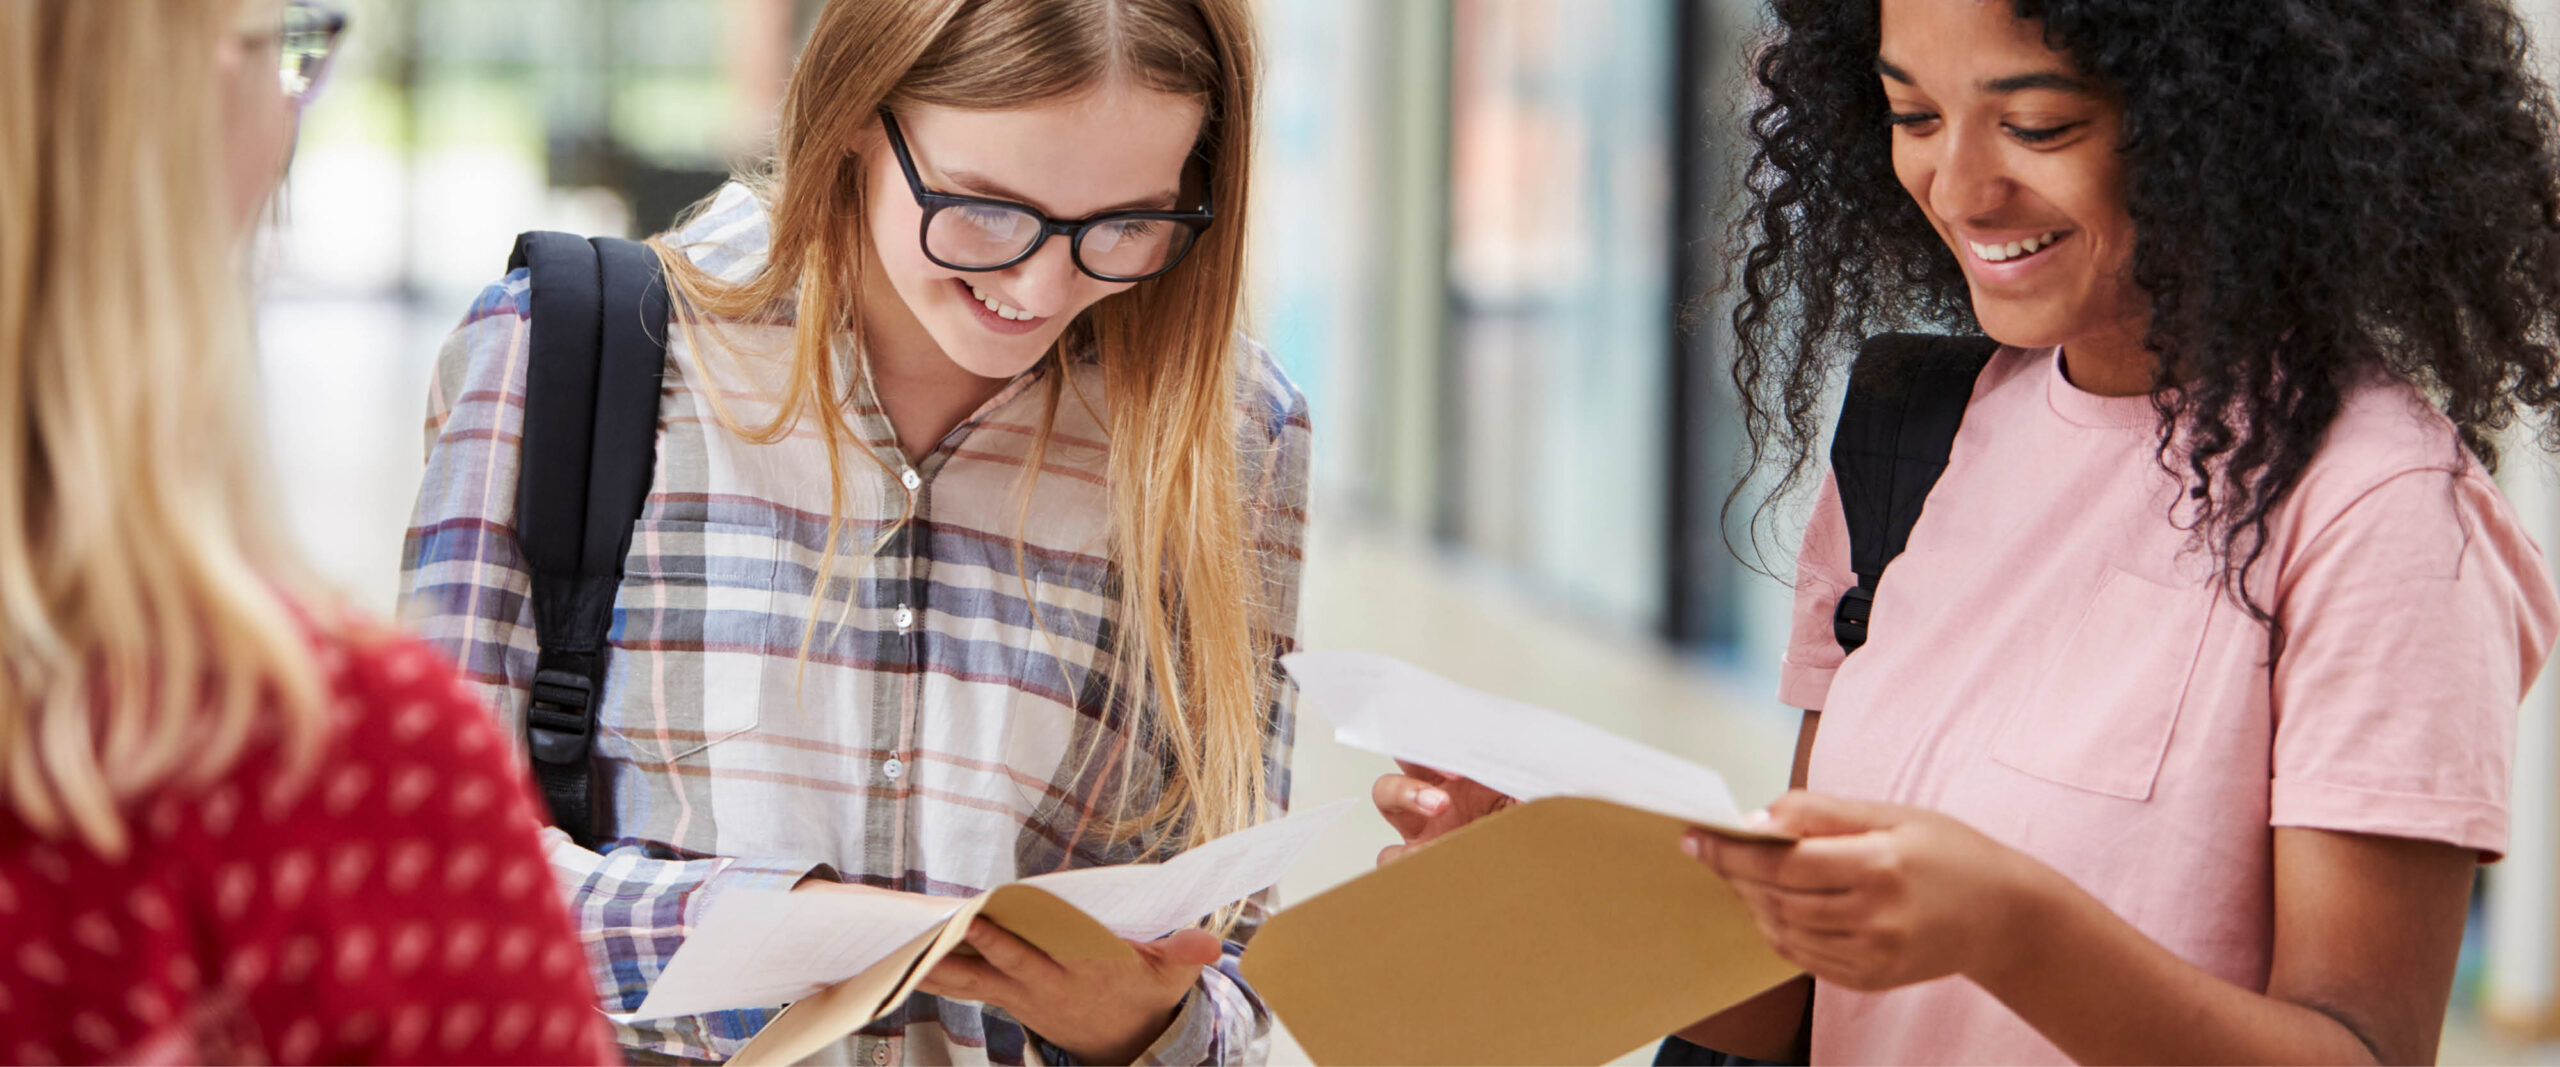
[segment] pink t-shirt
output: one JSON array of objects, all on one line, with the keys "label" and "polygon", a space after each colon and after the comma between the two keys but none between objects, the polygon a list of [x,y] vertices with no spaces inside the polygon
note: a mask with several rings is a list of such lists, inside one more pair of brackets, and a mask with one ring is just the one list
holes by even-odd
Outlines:
[{"label": "pink t-shirt", "polygon": [[[2285,652],[2269,669],[2265,629],[2208,586],[2212,565],[2168,519],[2178,490],[2155,460],[2155,421],[2147,398],[2100,398],[2068,383],[2055,350],[2004,349],[1980,377],[1947,469],[1879,592],[1866,647],[1845,663],[1830,628],[1837,595],[1855,583],[1836,488],[1826,480],[1800,555],[1795,620],[1779,693],[1788,705],[1824,711],[1809,777],[1814,791],[1936,809],[2053,866],[2152,938],[2205,970],[2250,989],[2266,987],[2272,940],[2272,828],[2286,826],[2383,834],[2503,851],[2516,708],[2551,647],[2560,609],[2541,555],[2485,472],[2457,448],[2450,424],[2406,385],[2376,384],[2351,395],[2323,448],[2272,522],[2269,547],[2251,584],[2289,630]],[[2064,1054],[1972,982],[1959,976],[1874,995],[1822,985],[1812,1034],[1814,1062],[2065,1062]]]}]

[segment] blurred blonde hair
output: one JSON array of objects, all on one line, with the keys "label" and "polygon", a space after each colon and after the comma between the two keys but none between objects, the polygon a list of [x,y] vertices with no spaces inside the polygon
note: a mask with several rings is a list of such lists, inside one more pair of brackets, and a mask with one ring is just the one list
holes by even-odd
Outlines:
[{"label": "blurred blonde hair", "polygon": [[249,455],[260,431],[247,416],[253,365],[239,246],[227,185],[217,51],[245,11],[237,0],[15,0],[0,6],[0,794],[11,811],[45,837],[69,833],[111,857],[131,848],[124,804],[164,783],[205,781],[227,770],[251,741],[279,730],[290,753],[307,760],[323,721],[324,697],[299,604],[317,608],[270,528]]},{"label": "blurred blonde hair", "polygon": [[[1198,151],[1219,218],[1175,270],[1096,303],[1047,357],[1055,370],[1082,352],[1098,360],[1104,378],[1112,555],[1123,590],[1113,625],[1120,678],[1139,743],[1119,753],[1124,810],[1106,813],[1114,833],[1178,849],[1259,822],[1270,801],[1263,774],[1265,712],[1273,684],[1251,622],[1264,599],[1238,483],[1236,354],[1258,60],[1248,0],[830,0],[792,73],[770,172],[751,179],[771,214],[771,255],[757,275],[732,285],[707,275],[665,236],[656,241],[683,321],[769,319],[786,312],[794,321],[790,375],[772,422],[730,428],[753,440],[776,441],[805,419],[820,427],[835,488],[817,591],[828,588],[846,515],[844,468],[848,449],[872,456],[847,421],[831,337],[861,324],[851,318],[867,241],[864,163],[853,151],[877,125],[879,110],[924,105],[983,111],[1030,107],[1095,89],[1115,78],[1202,101],[1207,111]],[[1067,375],[1054,373],[1030,470],[1040,467]]]}]

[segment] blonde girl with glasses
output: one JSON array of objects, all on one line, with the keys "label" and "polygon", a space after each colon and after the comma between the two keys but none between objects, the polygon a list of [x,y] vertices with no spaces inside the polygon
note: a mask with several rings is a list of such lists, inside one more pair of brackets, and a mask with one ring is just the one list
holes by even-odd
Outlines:
[{"label": "blonde girl with glasses", "polygon": [[[608,1011],[631,1010],[704,914],[744,890],[966,894],[1045,871],[1162,859],[1283,811],[1291,711],[1275,661],[1292,647],[1308,427],[1303,401],[1267,353],[1238,335],[1257,59],[1246,0],[836,0],[825,7],[791,78],[772,166],[723,189],[654,245],[673,295],[651,485],[624,559],[595,714],[604,829],[589,848],[564,828],[545,829],[553,868],[589,941],[597,996]],[[1132,964],[1060,961],[983,922],[908,1003],[828,1053],[850,1062],[1246,1062],[1264,1057],[1269,1018],[1234,968],[1261,902],[1206,928],[1139,945]],[[429,468],[407,551],[408,617],[460,661],[505,733],[523,743],[538,657],[528,571],[516,534],[533,285],[521,271],[485,292],[446,348],[431,403]],[[748,1010],[626,1026],[621,1039],[636,1055],[725,1058],[772,1014]]]},{"label": "blonde girl with glasses", "polygon": [[317,5],[230,0],[17,0],[0,6],[0,1062],[595,1062],[614,1053],[578,982],[584,955],[547,882],[529,798],[497,737],[439,656],[347,615],[311,584],[273,529],[249,446],[260,434],[244,400],[253,374],[242,253],[289,153],[296,108],[313,89],[341,20]]}]

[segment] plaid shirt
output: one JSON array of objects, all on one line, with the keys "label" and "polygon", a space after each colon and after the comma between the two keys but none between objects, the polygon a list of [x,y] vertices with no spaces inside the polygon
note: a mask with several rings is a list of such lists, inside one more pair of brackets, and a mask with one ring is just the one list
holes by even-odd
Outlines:
[{"label": "plaid shirt", "polygon": [[[788,351],[786,327],[729,323],[701,338],[721,349],[696,360],[684,331],[671,331],[652,490],[635,530],[615,608],[597,736],[618,839],[599,855],[548,829],[548,853],[589,946],[596,987],[608,1010],[631,1010],[714,899],[736,889],[785,889],[812,872],[909,892],[965,896],[1032,873],[1151,859],[1148,847],[1108,842],[1096,818],[1115,800],[1099,785],[1130,739],[1124,703],[1114,700],[1108,621],[1119,590],[1109,559],[1100,368],[1082,363],[1027,372],[911,465],[866,380],[850,405],[855,430],[882,462],[851,452],[843,488],[850,515],[824,600],[812,603],[830,505],[823,445],[814,427],[759,445],[723,428],[714,403],[748,427],[770,419]],[[405,551],[404,617],[463,666],[505,733],[519,743],[537,651],[526,568],[513,537],[531,304],[521,270],[484,292],[442,351],[428,419],[429,464]],[[1256,635],[1275,663],[1293,644],[1309,430],[1303,400],[1262,348],[1238,343],[1242,476],[1267,604]],[[830,1051],[845,1062],[1019,1063],[1062,1058],[998,1009],[921,995]],[[1232,1063],[1264,1059],[1270,1019],[1237,972],[1240,939],[1203,976],[1145,1062]],[[703,269],[736,280],[762,260],[767,217],[752,193],[733,185],[679,239]],[[733,1055],[773,1013],[757,1009],[645,1024],[621,1034],[633,1050],[715,1059]],[[1269,710],[1265,768],[1276,811],[1285,807],[1292,712],[1285,695]],[[1029,471],[1029,450],[1054,390],[1057,417],[1040,470]],[[1238,939],[1260,922],[1265,901],[1249,904]],[[813,612],[817,620],[804,669],[799,652]]]}]

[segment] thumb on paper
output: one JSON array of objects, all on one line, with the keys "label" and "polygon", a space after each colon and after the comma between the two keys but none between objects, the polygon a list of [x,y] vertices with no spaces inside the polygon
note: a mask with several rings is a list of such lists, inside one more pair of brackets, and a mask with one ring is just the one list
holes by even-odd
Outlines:
[{"label": "thumb on paper", "polygon": [[1841,836],[1888,828],[1903,822],[1903,810],[1895,806],[1793,789],[1768,806],[1766,828],[1775,832],[1797,837]]}]

